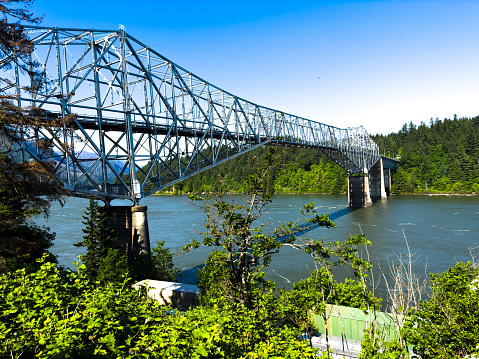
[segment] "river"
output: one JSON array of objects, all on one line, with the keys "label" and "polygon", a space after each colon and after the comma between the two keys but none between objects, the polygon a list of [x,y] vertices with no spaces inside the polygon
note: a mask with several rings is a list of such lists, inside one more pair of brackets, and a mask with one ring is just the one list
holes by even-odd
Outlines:
[{"label": "river", "polygon": [[[368,256],[375,268],[375,280],[380,281],[376,289],[376,294],[385,298],[385,287],[379,269],[388,274],[388,263],[406,250],[406,239],[415,258],[413,270],[418,274],[442,272],[459,261],[471,260],[469,248],[479,245],[479,197],[437,196],[392,196],[388,199],[379,201],[372,207],[350,210],[347,206],[347,197],[343,195],[275,195],[262,219],[274,226],[297,219],[302,205],[314,201],[317,213],[328,213],[338,227],[334,228],[318,228],[305,235],[311,238],[323,238],[327,241],[342,241],[350,236],[363,233],[373,244],[363,256]],[[141,204],[148,206],[148,217],[151,246],[156,246],[157,241],[165,241],[167,246],[174,252],[193,239],[201,240],[201,232],[205,217],[201,209],[191,204],[186,196],[150,196],[142,200]],[[48,226],[57,235],[52,252],[57,255],[61,265],[71,268],[76,256],[83,253],[82,249],[72,246],[82,238],[82,216],[89,200],[78,198],[68,198],[63,208],[57,203],[53,203],[49,219],[36,218],[35,222]],[[278,255],[273,258],[267,277],[275,281],[278,287],[291,288],[293,282],[308,277],[315,264],[308,255],[294,249],[283,247]],[[208,251],[201,248],[195,251],[175,257],[175,264],[185,272],[184,282],[191,281],[196,268],[204,263]],[[335,272],[338,278],[349,275],[345,270]],[[113,205],[120,205],[126,203],[114,200]]]}]

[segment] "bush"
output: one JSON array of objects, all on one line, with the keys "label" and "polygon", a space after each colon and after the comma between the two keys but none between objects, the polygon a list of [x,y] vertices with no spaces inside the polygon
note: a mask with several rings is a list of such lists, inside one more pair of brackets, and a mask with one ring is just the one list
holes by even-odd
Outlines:
[{"label": "bush", "polygon": [[421,303],[417,311],[405,324],[404,333],[409,343],[415,345],[415,351],[424,358],[462,358],[474,353],[479,353],[479,287],[477,281],[472,282],[479,274],[478,270],[470,263],[458,262],[455,266],[440,274],[430,274],[432,293],[431,298]]},{"label": "bush", "polygon": [[145,297],[143,293],[134,290],[125,284],[92,285],[85,275],[85,265],[78,267],[79,273],[60,270],[54,263],[40,262],[41,268],[36,272],[27,275],[24,270],[0,276],[0,357],[72,358],[100,356],[127,358],[135,357],[208,358],[234,357],[239,358],[261,358],[280,357],[311,358],[314,352],[307,343],[298,339],[292,329],[285,328],[281,331],[268,320],[270,312],[262,306],[253,311],[243,305],[229,304],[223,307],[198,307],[185,313],[174,312]]}]

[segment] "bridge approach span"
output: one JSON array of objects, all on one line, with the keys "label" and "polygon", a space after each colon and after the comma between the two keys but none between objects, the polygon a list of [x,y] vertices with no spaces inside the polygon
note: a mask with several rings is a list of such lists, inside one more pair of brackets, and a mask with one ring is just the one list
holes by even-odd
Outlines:
[{"label": "bridge approach span", "polygon": [[[11,144],[11,155],[20,160],[54,160],[56,165],[57,177],[74,196],[93,195],[106,201],[113,199],[130,199],[136,204],[143,197],[259,146],[275,143],[316,148],[324,152],[351,175],[367,173],[380,159],[378,148],[363,127],[343,129],[317,122],[252,103],[213,85],[171,61],[126,33],[123,27],[115,31],[24,26],[36,48],[32,57],[38,64],[42,87],[33,93],[22,90],[30,81],[18,61],[7,73],[12,84],[8,91],[15,96],[19,106],[41,108],[32,115],[48,120],[72,114],[76,116],[70,128],[18,128],[18,141]],[[55,151],[40,152],[32,139],[32,133],[38,138],[46,138],[52,142]],[[14,60],[5,57],[0,64]],[[65,142],[70,146],[71,151],[65,150]]]}]

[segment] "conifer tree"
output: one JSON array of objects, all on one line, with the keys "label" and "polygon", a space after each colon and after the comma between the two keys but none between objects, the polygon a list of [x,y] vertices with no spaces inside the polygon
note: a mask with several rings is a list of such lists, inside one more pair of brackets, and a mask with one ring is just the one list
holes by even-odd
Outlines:
[{"label": "conifer tree", "polygon": [[86,247],[87,253],[80,257],[86,267],[86,273],[89,278],[94,281],[98,280],[102,282],[114,281],[127,272],[126,257],[122,254],[118,248],[113,248],[116,239],[112,230],[108,228],[106,221],[107,217],[105,212],[101,211],[99,204],[93,197],[90,197],[89,205],[85,212],[82,223],[86,226],[82,230],[84,234],[82,241],[74,244],[77,247]]}]

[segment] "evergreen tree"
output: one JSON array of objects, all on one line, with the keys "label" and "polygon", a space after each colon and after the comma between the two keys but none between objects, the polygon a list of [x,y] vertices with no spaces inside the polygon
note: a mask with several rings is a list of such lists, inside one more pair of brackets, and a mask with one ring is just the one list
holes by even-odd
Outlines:
[{"label": "evergreen tree", "polygon": [[146,254],[141,254],[137,260],[129,265],[130,275],[134,282],[146,279],[165,281],[175,281],[179,275],[180,270],[174,266],[173,259],[173,255],[168,248],[164,248],[165,241],[159,241],[156,247],[152,248],[151,256]]},{"label": "evergreen tree", "polygon": [[129,271],[129,268],[127,264],[127,260],[125,255],[121,253],[121,250],[113,248],[108,248],[107,252],[106,257],[99,258],[99,266],[97,280],[103,283],[122,282],[125,278],[125,277]]},{"label": "evergreen tree", "polygon": [[460,193],[479,193],[479,117],[471,118],[456,118],[452,120],[448,119],[431,121],[429,127],[422,123],[418,128],[410,124],[408,129],[403,129],[397,133],[392,133],[386,136],[378,135],[373,137],[383,154],[398,154],[400,158],[399,169],[392,177],[392,193],[433,193],[437,192]]},{"label": "evergreen tree", "polygon": [[82,223],[86,226],[82,230],[84,234],[83,241],[73,244],[78,247],[86,247],[87,251],[86,255],[80,257],[86,267],[86,273],[89,278],[94,281],[98,280],[102,282],[113,281],[127,272],[126,257],[122,254],[118,248],[112,248],[116,239],[112,230],[107,227],[106,220],[106,213],[101,210],[97,201],[90,197],[89,205],[85,212]]}]

